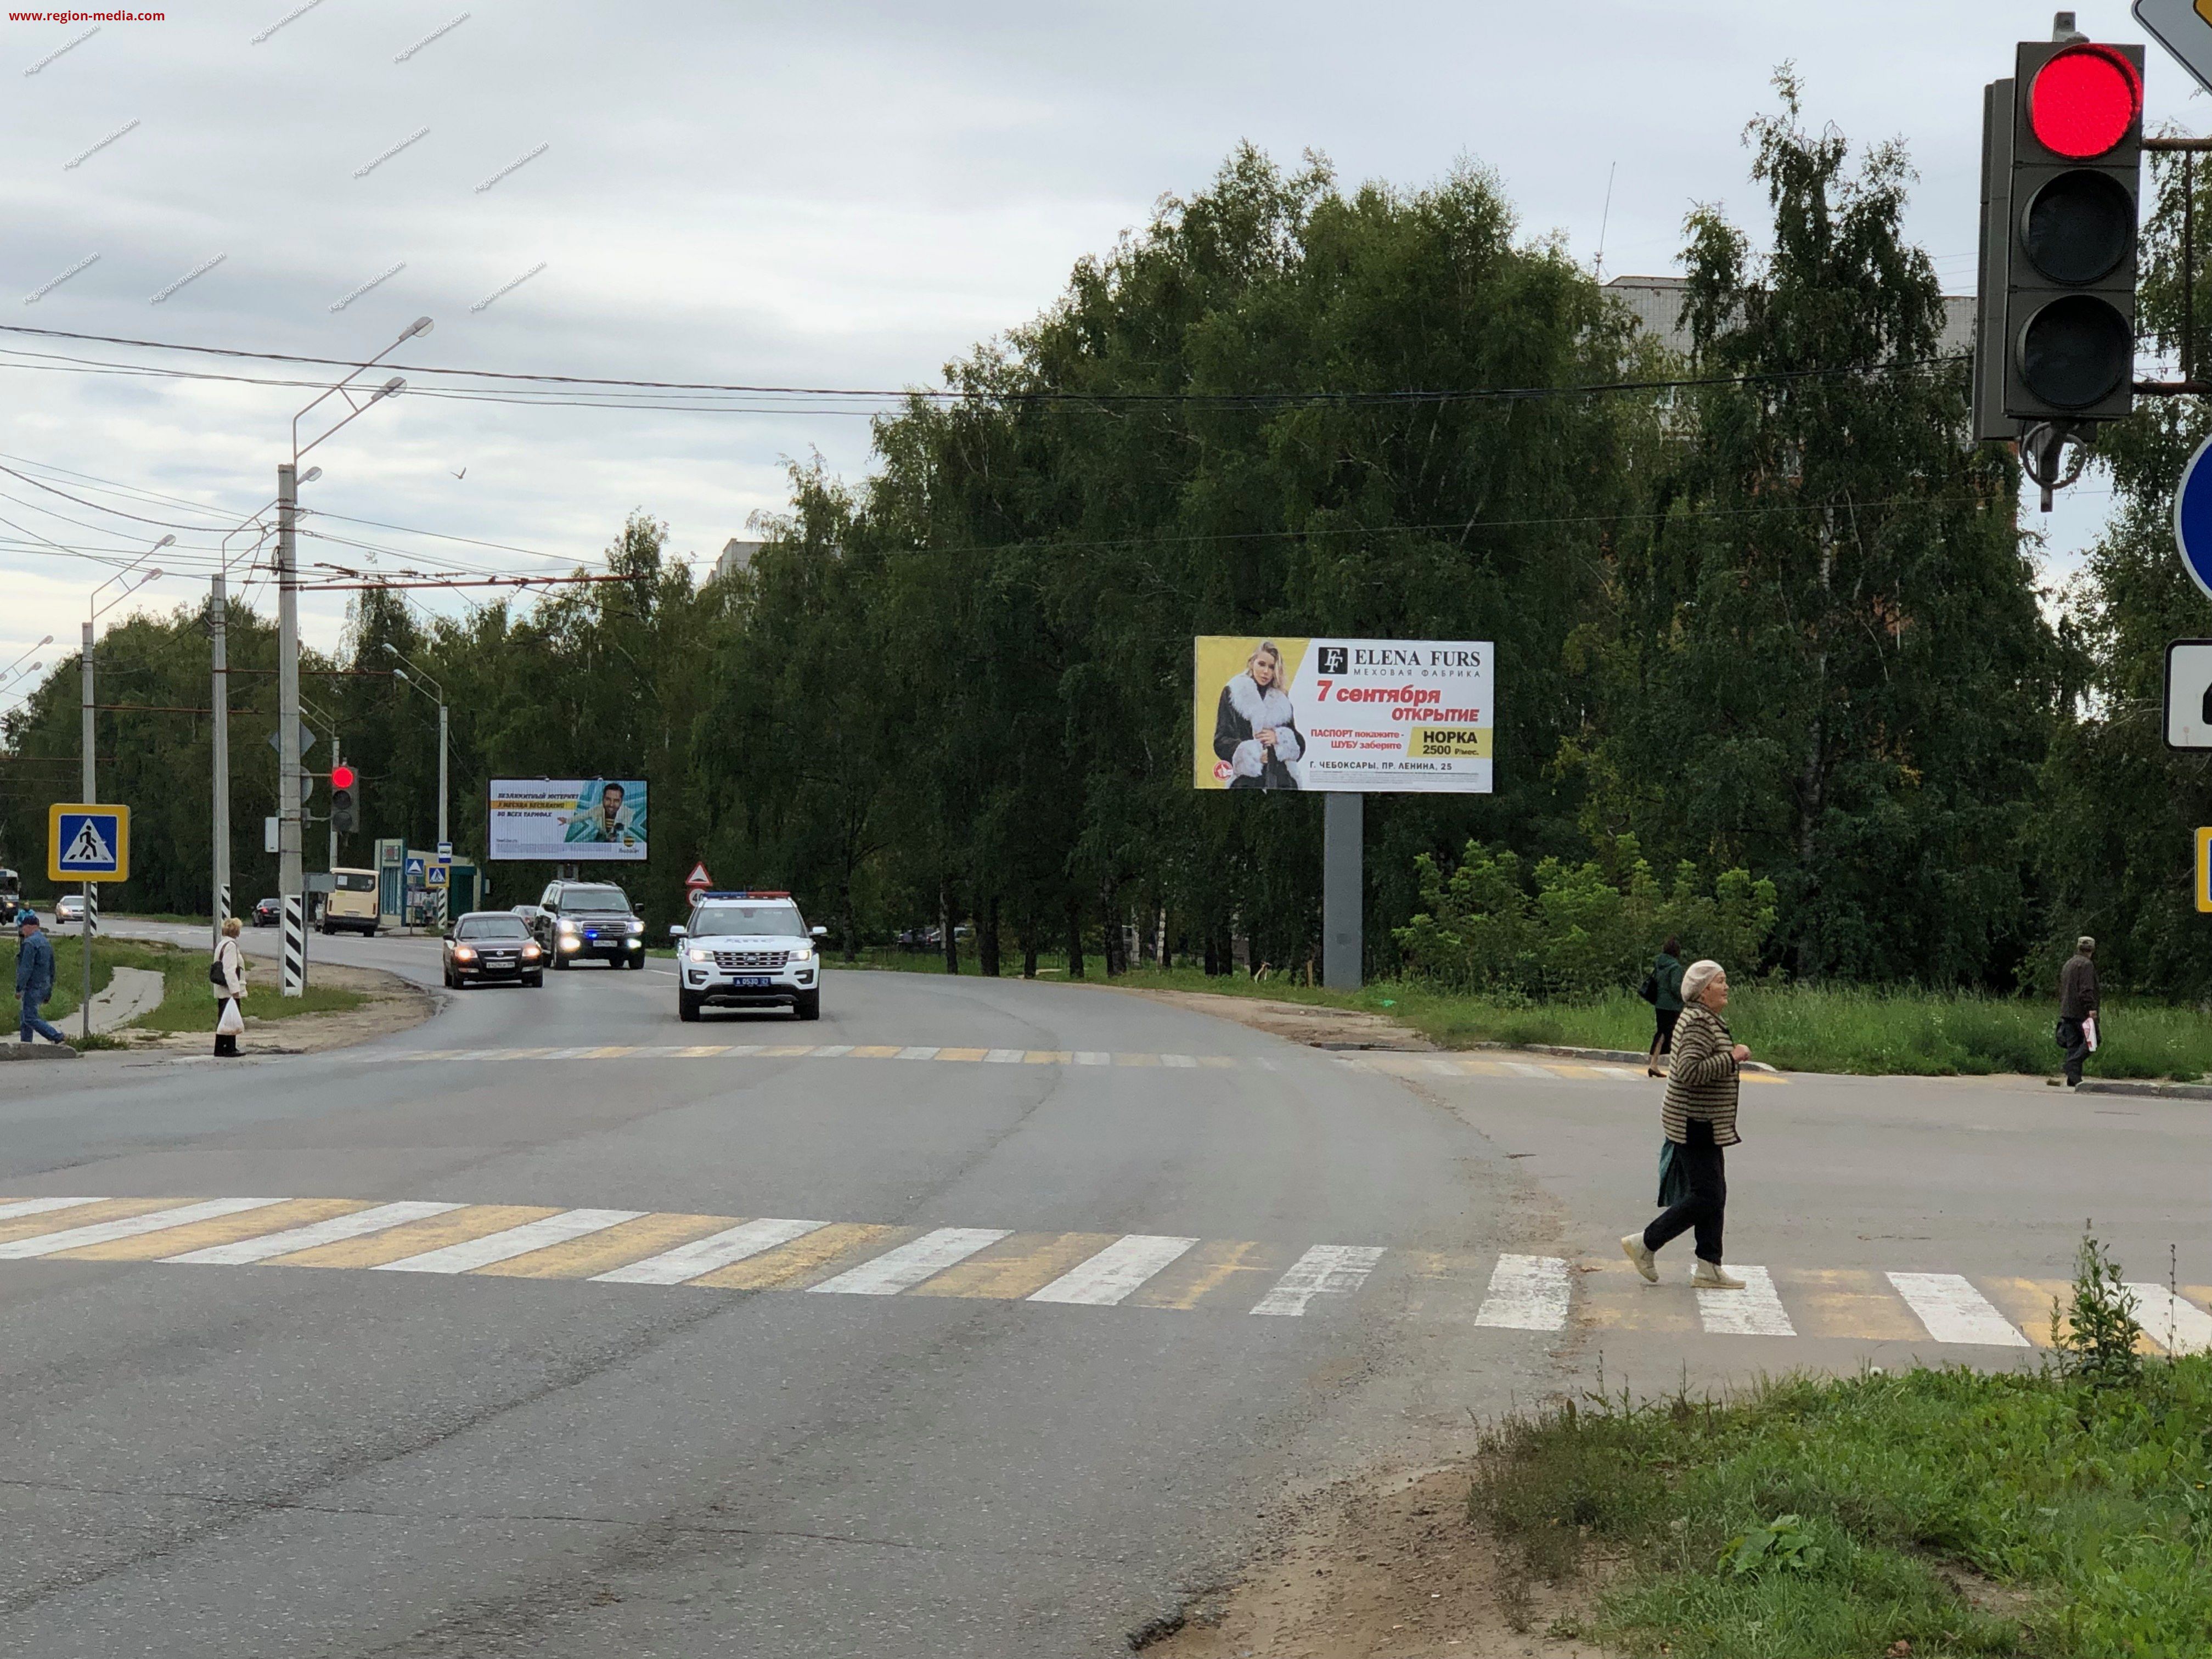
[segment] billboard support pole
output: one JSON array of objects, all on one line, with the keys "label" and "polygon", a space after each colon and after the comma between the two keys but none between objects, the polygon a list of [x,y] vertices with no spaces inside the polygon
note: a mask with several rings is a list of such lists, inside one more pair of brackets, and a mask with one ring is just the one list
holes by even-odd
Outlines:
[{"label": "billboard support pole", "polygon": [[1351,991],[1361,989],[1363,964],[1364,853],[1364,794],[1349,792],[1331,792],[1325,795],[1323,924],[1323,983],[1328,989]]}]

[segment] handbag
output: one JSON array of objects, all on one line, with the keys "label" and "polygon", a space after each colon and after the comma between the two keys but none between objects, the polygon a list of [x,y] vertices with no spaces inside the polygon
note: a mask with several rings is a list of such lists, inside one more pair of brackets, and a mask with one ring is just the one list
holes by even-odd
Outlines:
[{"label": "handbag", "polygon": [[228,977],[223,969],[221,958],[217,957],[210,961],[208,975],[210,984],[216,987],[228,988]]},{"label": "handbag", "polygon": [[216,1028],[218,1036],[236,1036],[244,1033],[244,1021],[238,999],[225,999],[222,1011]]},{"label": "handbag", "polygon": [[1638,989],[1638,995],[1648,1003],[1656,1005],[1659,994],[1659,986],[1656,968],[1647,973]]},{"label": "handbag", "polygon": [[1662,1139],[1659,1164],[1658,1206],[1663,1210],[1692,1198],[1694,1193],[1686,1164],[1676,1157],[1677,1149],[1672,1139]]}]

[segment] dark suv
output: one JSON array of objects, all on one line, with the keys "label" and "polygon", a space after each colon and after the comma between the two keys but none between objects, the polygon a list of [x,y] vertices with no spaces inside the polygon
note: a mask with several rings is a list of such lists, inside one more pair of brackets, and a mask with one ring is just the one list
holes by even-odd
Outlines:
[{"label": "dark suv", "polygon": [[642,920],[633,912],[624,892],[618,887],[608,883],[557,880],[548,884],[529,922],[532,933],[556,969],[566,969],[579,959],[592,957],[641,970],[646,956]]}]

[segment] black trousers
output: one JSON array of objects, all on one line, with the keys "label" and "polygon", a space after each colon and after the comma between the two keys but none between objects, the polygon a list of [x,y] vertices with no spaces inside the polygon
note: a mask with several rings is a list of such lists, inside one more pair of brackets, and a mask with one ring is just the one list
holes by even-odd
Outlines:
[{"label": "black trousers", "polygon": [[[215,1055],[222,1057],[234,1057],[239,1055],[236,1036],[219,1033],[215,1036],[213,1052]],[[232,1004],[233,999],[220,998],[217,1004],[219,1021],[222,1015]]]},{"label": "black trousers", "polygon": [[1688,1142],[1676,1146],[1674,1157],[1688,1174],[1692,1195],[1666,1210],[1649,1224],[1643,1237],[1647,1249],[1656,1251],[1686,1231],[1694,1230],[1694,1248],[1698,1258],[1717,1264],[1723,1263],[1723,1229],[1726,1197],[1723,1150],[1714,1144],[1711,1123],[1693,1119],[1687,1125]]},{"label": "black trousers", "polygon": [[1672,1036],[1682,1011],[1679,1009],[1655,1008],[1656,1032],[1650,1053],[1654,1058],[1670,1054]]},{"label": "black trousers", "polygon": [[2057,1034],[2061,1045],[2064,1049],[2064,1077],[2068,1085],[2077,1085],[2081,1081],[2084,1062],[2088,1054],[2087,1036],[2082,1021],[2061,1018],[2057,1025]]}]

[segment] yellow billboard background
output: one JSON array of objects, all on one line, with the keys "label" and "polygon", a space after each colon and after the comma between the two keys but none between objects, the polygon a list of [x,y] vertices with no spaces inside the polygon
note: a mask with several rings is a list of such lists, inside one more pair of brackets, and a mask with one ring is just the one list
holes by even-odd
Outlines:
[{"label": "yellow billboard background", "polygon": [[1264,642],[1272,642],[1282,656],[1285,686],[1296,683],[1307,654],[1309,637],[1255,635],[1198,636],[1194,639],[1194,784],[1199,789],[1227,789],[1226,764],[1213,753],[1212,740],[1220,696],[1228,682],[1244,671],[1253,653]]}]

